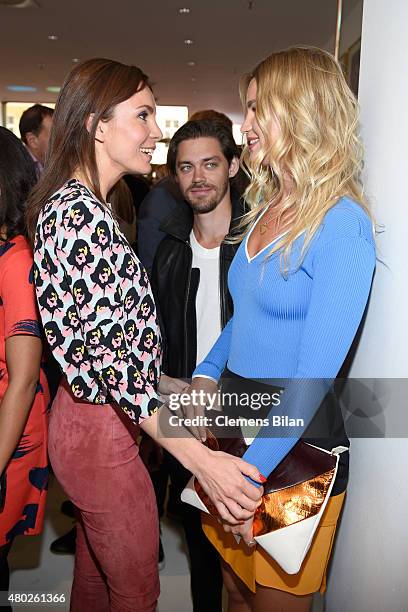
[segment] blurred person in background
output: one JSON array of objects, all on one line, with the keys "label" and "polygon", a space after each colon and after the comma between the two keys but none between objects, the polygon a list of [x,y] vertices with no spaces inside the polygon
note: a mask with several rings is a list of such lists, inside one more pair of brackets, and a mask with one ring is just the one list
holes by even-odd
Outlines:
[{"label": "blurred person in background", "polygon": [[35,164],[37,177],[39,178],[44,169],[45,162],[52,125],[52,120],[54,112],[52,108],[38,104],[36,104],[24,111],[20,119],[19,128],[21,138]]},{"label": "blurred person in background", "polygon": [[[35,166],[27,151],[16,136],[0,126],[0,484],[0,592],[7,592],[9,587],[9,570],[7,558],[14,540],[19,535],[36,535],[42,532],[48,483],[47,439],[49,394],[46,377],[41,367],[42,351],[41,327],[34,288],[33,259],[31,248],[27,240],[24,216],[28,194],[36,182]],[[2,610],[12,609],[3,605]]]}]

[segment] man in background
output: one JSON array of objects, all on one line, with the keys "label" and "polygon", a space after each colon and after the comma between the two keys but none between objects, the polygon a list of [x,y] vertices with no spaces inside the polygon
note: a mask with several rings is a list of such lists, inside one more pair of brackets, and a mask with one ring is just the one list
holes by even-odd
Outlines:
[{"label": "man in background", "polygon": [[54,109],[38,104],[36,104],[24,111],[20,119],[19,127],[21,138],[32,158],[36,167],[37,177],[39,178],[44,168],[45,160],[51,131]]},{"label": "man in background", "polygon": [[[186,205],[177,183],[173,176],[167,176],[156,184],[147,195],[140,206],[137,223],[138,257],[150,275],[156,249],[165,236],[165,234],[160,227],[162,222],[176,209],[182,210]],[[216,121],[225,125],[232,135],[232,121],[224,114],[215,110],[210,109],[198,111],[191,116],[189,121],[198,120],[203,120]]]}]

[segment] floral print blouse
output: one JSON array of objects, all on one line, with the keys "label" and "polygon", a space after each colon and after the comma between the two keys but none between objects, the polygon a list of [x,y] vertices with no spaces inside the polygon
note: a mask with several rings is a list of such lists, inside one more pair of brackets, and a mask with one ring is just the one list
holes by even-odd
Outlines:
[{"label": "floral print blouse", "polygon": [[78,399],[97,404],[116,402],[134,424],[154,413],[160,404],[156,391],[160,370],[160,335],[155,306],[147,274],[120,230],[109,208],[96,199],[93,193],[76,179],[71,179],[47,202],[38,220],[34,250],[34,279],[39,307],[47,341],[66,378],[74,396]]}]

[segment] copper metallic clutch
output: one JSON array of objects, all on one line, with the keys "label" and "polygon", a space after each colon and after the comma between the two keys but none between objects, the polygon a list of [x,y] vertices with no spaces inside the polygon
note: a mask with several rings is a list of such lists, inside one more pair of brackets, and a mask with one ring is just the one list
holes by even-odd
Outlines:
[{"label": "copper metallic clutch", "polygon": [[[299,440],[290,452],[271,474],[264,485],[264,493],[261,504],[255,512],[254,521],[254,539],[289,575],[298,573],[309,549],[320,520],[329,499],[337,471],[339,454],[348,448],[338,447],[330,451],[316,447]],[[194,477],[187,486],[182,495],[183,500],[217,517],[218,512],[198,482]],[[247,446],[243,438],[217,440],[210,432],[207,443],[212,450],[220,450],[239,457],[245,453]]]}]

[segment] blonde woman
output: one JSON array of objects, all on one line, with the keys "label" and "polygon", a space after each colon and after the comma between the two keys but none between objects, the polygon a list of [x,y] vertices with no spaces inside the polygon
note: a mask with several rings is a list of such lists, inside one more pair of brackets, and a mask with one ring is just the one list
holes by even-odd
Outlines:
[{"label": "blonde woman", "polygon": [[[285,380],[279,414],[302,418],[305,424],[291,429],[263,427],[244,456],[267,477],[301,437],[321,438],[318,445],[330,449],[338,445],[349,446],[340,411],[331,389],[331,383],[341,368],[360,324],[368,300],[375,263],[373,224],[360,181],[362,150],[358,135],[357,105],[338,64],[330,54],[316,48],[292,48],[269,56],[243,79],[241,91],[246,112],[241,131],[246,137],[243,160],[252,177],[245,196],[251,210],[241,223],[240,246],[229,271],[229,286],[234,302],[234,315],[205,360],[195,369],[193,387],[213,391],[222,373],[242,384],[246,379]],[[252,532],[252,519],[239,526],[220,525],[211,519],[205,521],[204,529],[223,558],[224,581],[229,593],[229,612],[277,610],[304,612],[310,609],[313,592],[326,590],[326,574],[338,518],[343,504],[348,475],[348,452],[341,455],[339,471],[330,500],[302,569],[297,575],[287,575],[267,554],[256,548]],[[240,535],[248,546],[238,545],[229,531]],[[313,420],[315,434],[309,433]],[[327,426],[323,436],[321,423]]]}]

